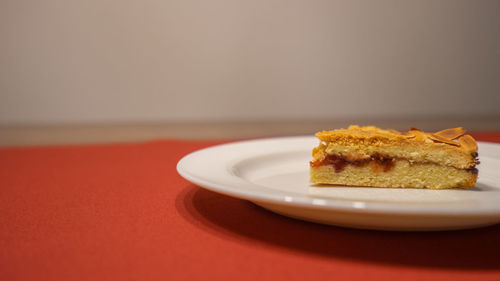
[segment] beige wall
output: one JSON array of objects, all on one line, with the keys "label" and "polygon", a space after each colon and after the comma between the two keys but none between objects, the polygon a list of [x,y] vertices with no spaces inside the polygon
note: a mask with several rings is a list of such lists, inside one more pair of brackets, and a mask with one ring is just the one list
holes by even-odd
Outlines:
[{"label": "beige wall", "polygon": [[460,1],[452,0],[430,1],[280,1],[276,0],[244,1],[217,0],[207,1],[140,0],[130,1],[90,0],[86,1],[48,0],[1,0],[0,5],[0,124],[136,121],[270,119],[431,116],[440,115],[496,115],[500,110],[500,1]]}]

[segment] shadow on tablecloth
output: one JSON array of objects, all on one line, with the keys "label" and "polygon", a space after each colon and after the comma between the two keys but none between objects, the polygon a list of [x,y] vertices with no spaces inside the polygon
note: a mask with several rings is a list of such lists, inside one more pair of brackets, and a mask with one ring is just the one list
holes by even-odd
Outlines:
[{"label": "shadow on tablecloth", "polygon": [[500,269],[500,263],[498,257],[500,250],[500,225],[476,229],[438,232],[393,232],[366,230],[359,230],[318,224],[292,219],[270,212],[247,201],[233,198],[202,189],[194,185],[189,185],[177,196],[176,207],[179,213],[190,222],[206,231],[223,238],[235,240],[245,244],[259,243],[266,247],[283,247],[293,251],[333,258],[344,258],[379,263],[398,264],[410,266],[443,267],[461,269]]}]

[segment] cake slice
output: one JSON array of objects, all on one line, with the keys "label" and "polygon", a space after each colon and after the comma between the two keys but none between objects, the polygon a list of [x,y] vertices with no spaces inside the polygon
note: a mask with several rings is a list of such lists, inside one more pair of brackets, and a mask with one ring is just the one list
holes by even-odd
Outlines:
[{"label": "cake slice", "polygon": [[353,186],[417,188],[442,189],[451,188],[469,188],[475,185],[478,174],[476,166],[479,162],[477,158],[477,143],[462,127],[449,129],[433,133],[426,133],[414,128],[404,133],[393,130],[384,130],[371,126],[363,127],[351,126],[347,129],[341,129],[330,131],[323,131],[316,134],[320,141],[319,146],[314,148],[312,153],[313,159],[310,163],[310,182],[318,184],[329,184]]}]

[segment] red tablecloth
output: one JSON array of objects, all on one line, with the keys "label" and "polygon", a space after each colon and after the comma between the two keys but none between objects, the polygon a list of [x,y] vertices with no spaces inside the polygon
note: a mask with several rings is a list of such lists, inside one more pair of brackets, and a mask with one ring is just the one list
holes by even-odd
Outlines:
[{"label": "red tablecloth", "polygon": [[[427,233],[408,233],[354,230],[299,221],[274,214],[243,200],[235,199],[204,190],[182,179],[175,171],[176,163],[184,154],[217,143],[213,141],[171,141],[167,140],[134,144],[97,145],[30,148],[0,148],[0,280],[254,280],[500,280],[500,225],[473,230]],[[500,141],[500,133],[476,133],[478,140]]]}]

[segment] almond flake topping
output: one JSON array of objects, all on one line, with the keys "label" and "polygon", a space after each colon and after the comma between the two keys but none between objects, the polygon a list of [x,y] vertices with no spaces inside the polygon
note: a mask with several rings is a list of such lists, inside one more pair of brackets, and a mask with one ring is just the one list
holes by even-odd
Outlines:
[{"label": "almond flake topping", "polygon": [[461,127],[457,127],[457,128],[446,129],[435,133],[432,135],[442,138],[442,139],[453,140],[465,134],[466,132],[466,130]]},{"label": "almond flake topping", "polygon": [[458,140],[458,141],[462,147],[464,147],[467,151],[472,152],[476,152],[477,150],[477,144],[473,137],[469,135],[462,135]]},{"label": "almond flake topping", "polygon": [[386,130],[394,134],[401,135],[401,132],[391,129],[388,129]]},{"label": "almond flake topping", "polygon": [[444,143],[456,146],[460,146],[459,142],[454,141],[446,138],[441,137],[440,135],[432,134],[428,134],[428,135],[433,141],[437,142]]}]

